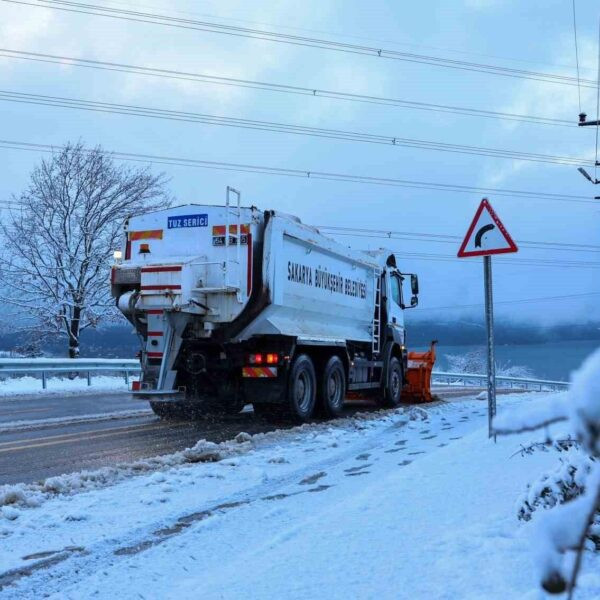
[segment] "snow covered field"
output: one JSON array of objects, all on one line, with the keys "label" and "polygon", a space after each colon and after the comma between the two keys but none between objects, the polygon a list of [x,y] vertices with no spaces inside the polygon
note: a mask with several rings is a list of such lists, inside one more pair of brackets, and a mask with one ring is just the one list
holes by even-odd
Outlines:
[{"label": "snow covered field", "polygon": [[67,393],[79,393],[89,391],[93,392],[112,391],[125,391],[129,388],[123,377],[100,375],[92,375],[92,386],[87,386],[87,379],[79,377],[74,379],[70,379],[65,377],[48,377],[47,382],[47,389],[43,390],[41,378],[30,376],[17,377],[0,380],[0,399],[3,397],[30,394]]},{"label": "snow covered field", "polygon": [[[531,441],[533,435],[487,440],[486,403],[472,399],[461,399],[417,409],[404,409],[254,436],[240,435],[237,441],[190,455],[191,462],[169,466],[99,489],[74,494],[68,489],[32,508],[4,506],[0,525],[0,598],[39,598],[42,592],[53,598],[353,598],[531,598],[541,598],[531,558],[530,525],[517,521],[515,503],[531,479],[557,460],[551,453],[513,456],[522,443]],[[600,577],[587,567],[581,579],[577,599],[600,597]],[[499,404],[506,409],[528,401],[532,395],[503,396]]]}]

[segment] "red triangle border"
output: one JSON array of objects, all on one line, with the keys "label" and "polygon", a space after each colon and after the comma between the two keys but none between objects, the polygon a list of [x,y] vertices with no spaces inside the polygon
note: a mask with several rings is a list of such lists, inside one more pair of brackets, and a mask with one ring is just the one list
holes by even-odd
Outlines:
[{"label": "red triangle border", "polygon": [[[482,256],[498,254],[513,253],[518,251],[518,247],[491,206],[488,200],[484,197],[479,206],[463,241],[457,254],[459,258]],[[484,209],[487,209],[494,222],[509,245],[507,248],[488,250],[482,250],[466,252],[465,249],[473,233],[473,231]]]}]

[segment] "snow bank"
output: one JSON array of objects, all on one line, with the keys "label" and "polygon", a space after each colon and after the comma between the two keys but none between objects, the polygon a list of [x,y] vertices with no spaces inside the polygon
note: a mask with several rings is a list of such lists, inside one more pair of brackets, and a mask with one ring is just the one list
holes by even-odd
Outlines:
[{"label": "snow bank", "polygon": [[31,376],[16,377],[0,380],[0,398],[8,396],[36,394],[45,394],[55,392],[65,393],[72,392],[80,393],[86,391],[92,392],[107,391],[126,391],[128,387],[123,377],[100,375],[92,375],[92,385],[88,387],[86,378],[78,378],[72,379],[61,377],[48,377],[46,391],[42,387],[42,379]]}]

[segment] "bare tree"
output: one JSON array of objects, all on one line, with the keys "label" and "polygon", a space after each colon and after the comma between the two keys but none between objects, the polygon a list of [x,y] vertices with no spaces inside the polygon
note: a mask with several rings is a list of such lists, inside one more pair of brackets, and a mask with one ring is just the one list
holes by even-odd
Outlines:
[{"label": "bare tree", "polygon": [[29,188],[14,200],[20,203],[0,225],[3,247],[0,257],[0,283],[4,288],[2,300],[16,308],[17,312],[28,317],[25,329],[44,335],[58,335],[67,338],[69,357],[78,357],[81,332],[90,327],[96,327],[103,321],[117,318],[109,288],[109,273],[111,256],[122,233],[123,221],[132,214],[165,207],[171,203],[165,188],[166,180],[164,174],[152,174],[149,169],[119,165],[99,147],[88,149],[81,142],[60,148],[32,171]]}]

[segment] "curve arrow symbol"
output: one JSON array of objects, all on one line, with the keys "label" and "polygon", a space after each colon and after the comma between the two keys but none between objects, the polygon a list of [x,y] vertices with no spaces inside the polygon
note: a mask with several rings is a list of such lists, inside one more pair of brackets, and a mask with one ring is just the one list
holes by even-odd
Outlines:
[{"label": "curve arrow symbol", "polygon": [[493,224],[487,224],[479,229],[476,234],[475,236],[475,240],[474,245],[476,248],[481,248],[481,245],[482,237],[485,233],[494,229],[495,229],[495,225]]}]

